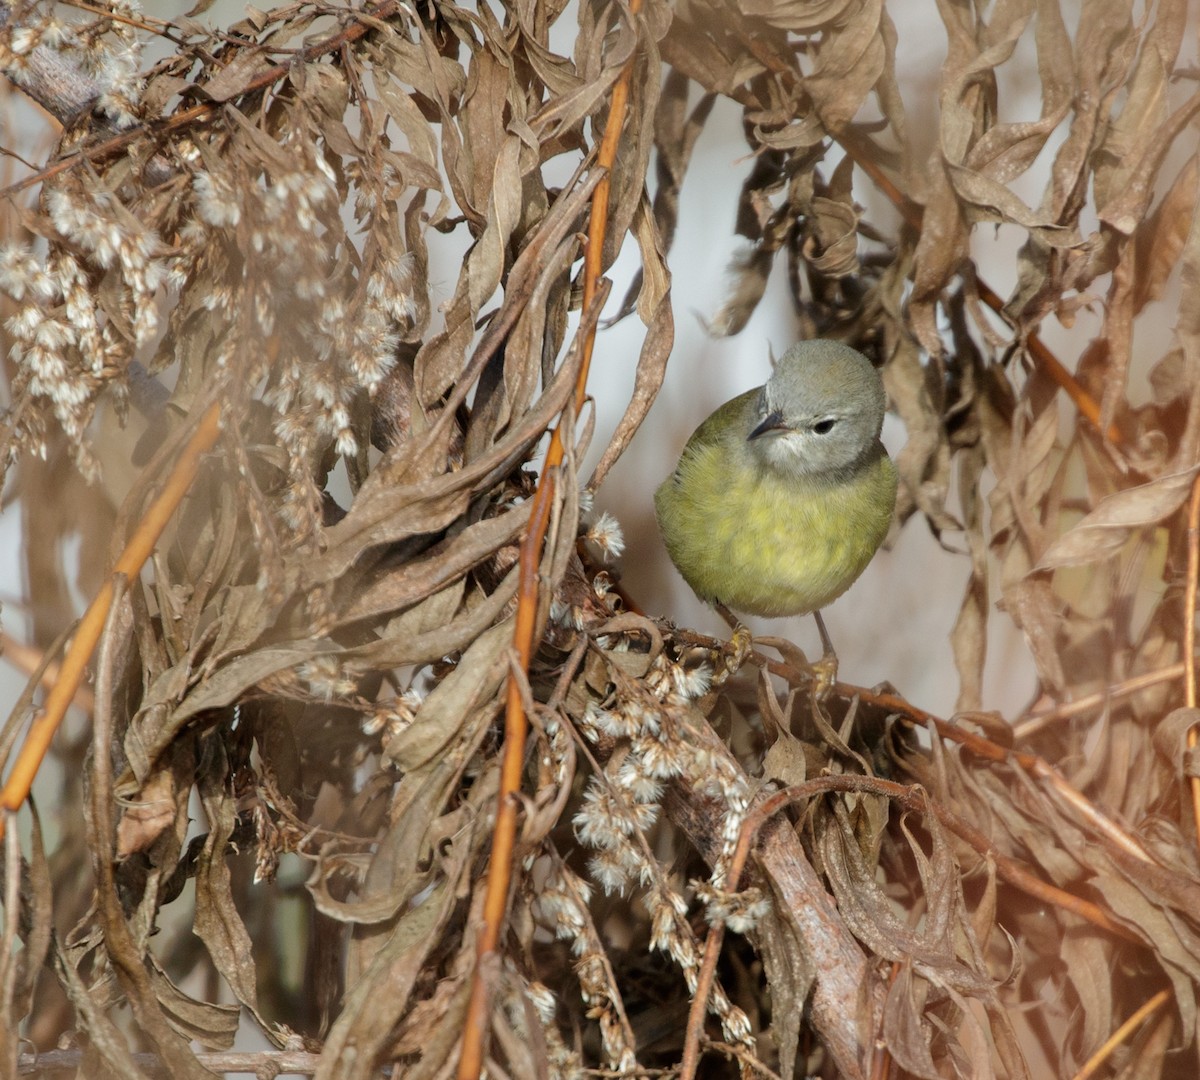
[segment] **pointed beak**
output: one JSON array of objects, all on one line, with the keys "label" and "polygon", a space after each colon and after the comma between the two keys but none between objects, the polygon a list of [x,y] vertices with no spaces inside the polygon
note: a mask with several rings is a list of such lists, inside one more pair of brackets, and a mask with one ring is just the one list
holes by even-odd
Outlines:
[{"label": "pointed beak", "polygon": [[768,414],[751,432],[747,437],[747,441],[751,441],[763,435],[773,432],[790,430],[788,426],[784,423],[782,414],[777,410]]}]

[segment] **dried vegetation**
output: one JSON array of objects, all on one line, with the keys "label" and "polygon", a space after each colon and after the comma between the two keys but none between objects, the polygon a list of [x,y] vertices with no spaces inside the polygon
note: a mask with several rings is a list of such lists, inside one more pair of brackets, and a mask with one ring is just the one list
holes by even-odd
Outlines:
[{"label": "dried vegetation", "polygon": [[[0,1001],[4,1072],[69,1066],[85,1075],[200,1077],[239,1066],[339,1077],[454,1075],[462,1032],[482,1016],[489,1076],[663,1076],[700,1051],[703,1076],[1070,1077],[1140,1005],[1150,1006],[1100,1068],[1120,1077],[1196,1076],[1200,879],[1190,793],[1195,565],[1188,562],[1187,510],[1200,455],[1200,250],[1196,142],[1196,11],[1183,0],[1075,5],[1029,0],[938,5],[950,45],[936,88],[897,84],[910,4],[706,0],[625,5],[384,3],[292,3],[215,31],[190,16],[163,23],[125,6],[5,6],[0,61],[11,82],[65,122],[47,170],[8,189],[1,258],[7,393],[1,436],[10,504],[21,504],[32,640],[52,660],[74,617],[71,586],[93,595],[207,408],[219,406],[222,430],[144,573],[117,591],[95,661],[90,724],[60,731],[45,784],[6,835]],[[785,264],[803,332],[847,339],[877,360],[906,431],[898,521],[960,548],[971,575],[953,636],[962,712],[944,722],[889,694],[842,685],[816,702],[801,656],[767,639],[737,675],[714,644],[626,610],[611,583],[620,534],[585,508],[653,402],[673,341],[668,252],[693,147],[717,97],[741,107],[748,150],[741,200],[727,215],[748,245],[711,331],[736,334],[759,303],[772,266]],[[593,426],[573,390],[605,290],[581,269],[601,136],[620,121],[602,266],[628,241],[643,266],[624,308],[646,325],[635,390],[593,476],[576,472]],[[501,926],[483,907],[507,711],[531,724],[507,917]],[[1040,680],[1035,712],[1005,722],[982,699],[986,614],[997,601],[1025,635]],[[1036,335],[1046,320],[1065,322],[1098,313],[1095,338],[1057,359]],[[998,224],[1021,232],[1015,267],[974,262],[971,245]],[[540,510],[550,518],[537,572],[520,585],[517,545]],[[544,434],[563,416],[563,462],[536,501]],[[512,649],[519,591],[539,642],[525,671]],[[477,931],[487,922],[500,939],[478,967],[489,1008],[471,1013]],[[936,126],[936,143],[918,157],[900,92]],[[1176,328],[1164,355],[1148,355],[1139,326],[1164,318]],[[37,700],[33,684],[2,732],[9,757]],[[1015,192],[1036,162],[1048,179],[1036,206]],[[689,1003],[699,982],[711,1015],[685,1038]],[[462,259],[447,278],[430,269],[447,243]],[[256,1028],[267,1050],[229,1049]],[[996,274],[1016,284],[1003,299],[984,282]]]}]

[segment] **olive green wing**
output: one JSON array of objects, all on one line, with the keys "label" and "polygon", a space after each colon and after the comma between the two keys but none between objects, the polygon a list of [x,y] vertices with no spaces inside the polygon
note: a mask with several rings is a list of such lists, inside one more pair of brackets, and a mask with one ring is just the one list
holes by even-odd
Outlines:
[{"label": "olive green wing", "polygon": [[713,412],[691,435],[680,458],[679,464],[669,480],[678,482],[681,470],[686,468],[689,457],[699,455],[723,442],[732,439],[744,440],[750,431],[749,418],[753,415],[761,387],[746,392],[730,400]]}]

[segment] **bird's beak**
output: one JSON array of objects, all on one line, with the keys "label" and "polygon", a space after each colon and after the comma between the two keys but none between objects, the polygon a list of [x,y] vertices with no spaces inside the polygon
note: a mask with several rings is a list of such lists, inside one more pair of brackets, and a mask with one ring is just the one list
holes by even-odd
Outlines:
[{"label": "bird's beak", "polygon": [[782,414],[777,410],[769,413],[751,432],[747,437],[747,441],[753,440],[763,435],[773,432],[791,430],[784,422]]}]

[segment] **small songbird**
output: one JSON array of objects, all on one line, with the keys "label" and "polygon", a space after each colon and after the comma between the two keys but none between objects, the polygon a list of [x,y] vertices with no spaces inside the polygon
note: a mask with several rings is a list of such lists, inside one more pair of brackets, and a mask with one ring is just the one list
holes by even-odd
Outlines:
[{"label": "small songbird", "polygon": [[745,614],[773,617],[818,612],[841,594],[859,577],[890,530],[897,488],[897,472],[879,438],[887,401],[879,374],[863,355],[846,345],[824,339],[797,343],[784,354],[766,383],[727,402],[705,420],[687,442],[675,471],[660,486],[654,496],[659,527],[672,561],[700,599]]}]

